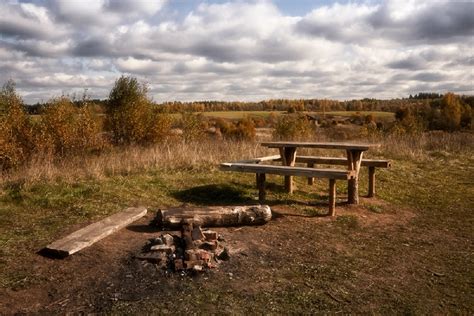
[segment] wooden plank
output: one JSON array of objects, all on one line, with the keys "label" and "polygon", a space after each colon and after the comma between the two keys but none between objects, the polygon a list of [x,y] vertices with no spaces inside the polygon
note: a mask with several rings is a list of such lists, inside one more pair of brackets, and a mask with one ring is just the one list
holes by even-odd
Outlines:
[{"label": "wooden plank", "polygon": [[223,163],[220,165],[222,171],[234,171],[238,172],[261,173],[282,175],[287,176],[287,175],[307,177],[334,178],[332,179],[343,179],[347,180],[355,177],[356,176],[355,172],[347,170],[333,169],[316,169],[301,167],[282,166],[264,165],[249,164],[237,163]]},{"label": "wooden plank", "polygon": [[281,160],[281,159],[280,155],[273,155],[271,156],[260,157],[249,159],[236,161],[236,163],[257,163],[269,161],[277,161]]},{"label": "wooden plank", "polygon": [[[307,163],[305,164],[313,163],[317,164],[336,165],[347,165],[347,158],[343,157],[333,157],[311,156],[296,156],[296,163]],[[391,162],[387,160],[369,159],[362,159],[361,166],[367,167],[390,168],[391,166]]]},{"label": "wooden plank", "polygon": [[364,151],[372,148],[379,147],[381,144],[363,144],[359,143],[337,142],[264,142],[260,144],[265,147],[272,148],[295,147],[315,148],[330,149],[339,149],[360,150]]},{"label": "wooden plank", "polygon": [[85,227],[67,236],[48,245],[44,250],[48,253],[61,257],[65,257],[77,252],[89,246],[115,232],[144,216],[147,212],[147,208],[142,207],[136,208],[128,208],[123,211],[105,218],[102,220]]}]

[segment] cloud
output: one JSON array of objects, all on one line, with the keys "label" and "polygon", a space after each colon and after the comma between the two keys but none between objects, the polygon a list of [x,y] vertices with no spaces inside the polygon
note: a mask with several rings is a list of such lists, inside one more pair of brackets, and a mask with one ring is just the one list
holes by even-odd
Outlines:
[{"label": "cloud", "polygon": [[291,16],[278,8],[274,3],[265,0],[229,2],[192,2],[187,12],[178,12],[182,5],[174,1],[122,0],[69,1],[49,0],[42,2],[0,2],[0,76],[17,80],[17,87],[29,103],[68,91],[79,91],[87,87],[94,97],[106,97],[115,79],[123,73],[134,75],[150,84],[151,93],[156,101],[214,99],[237,100],[255,100],[269,98],[339,98],[376,97],[385,98],[405,96],[419,88],[441,93],[446,88],[472,94],[473,71],[474,53],[472,49],[474,27],[469,15],[473,12],[473,2],[421,1],[374,1],[339,3],[318,7],[300,16]]},{"label": "cloud", "polygon": [[352,3],[343,5],[339,4],[319,8],[306,15],[297,25],[298,32],[308,35],[326,38],[330,40],[358,43],[364,45],[378,40],[385,41],[391,41],[408,44],[423,43],[446,43],[458,41],[461,37],[467,40],[474,34],[474,20],[471,15],[474,10],[474,3],[469,1],[463,2],[438,1],[434,2],[426,1],[406,1],[402,3],[393,0],[371,5]]}]

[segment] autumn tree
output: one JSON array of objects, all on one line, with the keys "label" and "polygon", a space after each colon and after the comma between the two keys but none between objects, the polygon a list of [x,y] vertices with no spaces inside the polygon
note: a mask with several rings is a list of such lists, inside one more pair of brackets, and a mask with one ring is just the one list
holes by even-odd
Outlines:
[{"label": "autumn tree", "polygon": [[146,84],[140,83],[136,78],[128,76],[120,76],[116,81],[109,95],[107,110],[107,129],[111,132],[114,143],[119,144],[148,144],[156,142],[164,138],[169,131],[171,124],[171,120],[163,114],[161,115],[154,111],[151,100],[147,96],[148,90]]},{"label": "autumn tree", "polygon": [[458,96],[450,92],[445,94],[441,101],[441,122],[444,128],[444,129],[452,131],[460,129],[461,125],[461,120],[462,108],[460,100]]},{"label": "autumn tree", "polygon": [[34,148],[32,126],[30,119],[24,109],[22,98],[16,93],[16,86],[14,80],[8,80],[3,86],[0,93],[0,169],[9,169],[25,161],[31,154]]}]

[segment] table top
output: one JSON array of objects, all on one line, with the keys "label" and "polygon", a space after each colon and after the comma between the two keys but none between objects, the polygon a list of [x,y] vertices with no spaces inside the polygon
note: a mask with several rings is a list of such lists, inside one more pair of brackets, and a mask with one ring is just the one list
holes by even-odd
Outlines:
[{"label": "table top", "polygon": [[279,148],[292,147],[294,148],[299,147],[312,148],[339,149],[354,150],[358,150],[365,151],[371,148],[379,147],[381,144],[366,144],[360,143],[338,142],[292,142],[281,141],[277,142],[264,142],[260,145],[270,148]]}]

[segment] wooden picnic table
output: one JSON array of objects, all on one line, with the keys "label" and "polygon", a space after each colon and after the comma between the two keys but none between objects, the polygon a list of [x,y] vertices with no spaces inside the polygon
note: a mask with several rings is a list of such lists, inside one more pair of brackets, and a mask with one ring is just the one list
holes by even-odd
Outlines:
[{"label": "wooden picnic table", "polygon": [[[375,147],[379,147],[379,144],[367,144],[343,142],[293,142],[281,141],[279,142],[264,142],[260,145],[270,148],[279,148],[282,164],[286,166],[295,166],[297,148],[311,148],[345,150],[347,158],[347,170],[354,171],[356,176],[352,179],[348,179],[348,204],[359,204],[358,185],[358,176],[362,160],[363,152]],[[294,188],[292,176],[285,176],[285,187],[288,193],[292,193]]]}]

